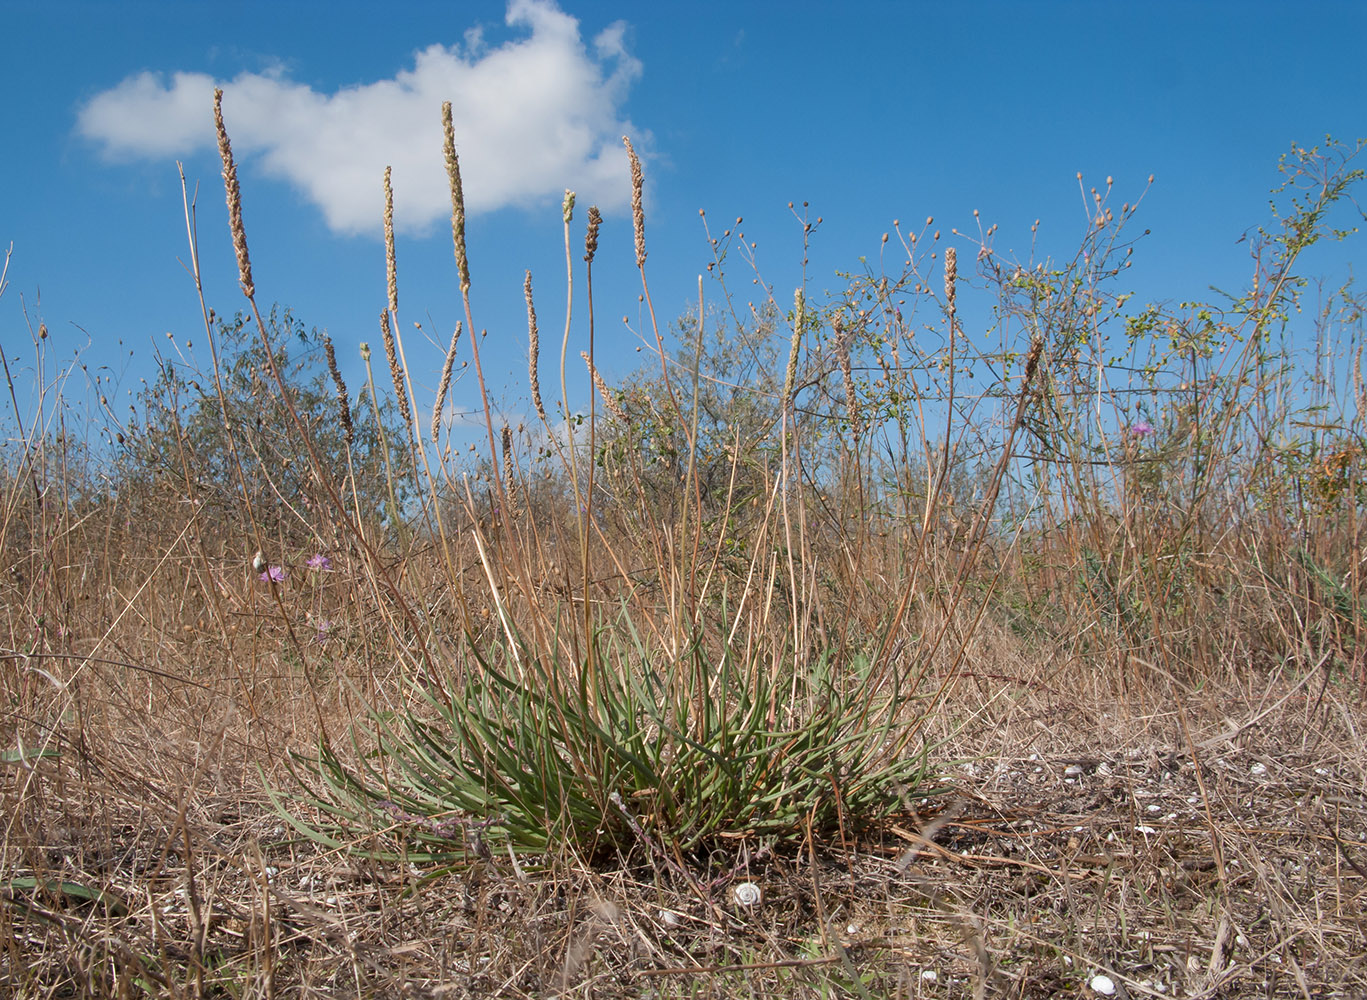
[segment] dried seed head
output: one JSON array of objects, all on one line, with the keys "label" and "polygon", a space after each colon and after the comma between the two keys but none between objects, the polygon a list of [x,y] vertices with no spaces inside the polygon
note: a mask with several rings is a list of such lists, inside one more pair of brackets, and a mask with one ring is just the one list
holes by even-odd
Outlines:
[{"label": "dried seed head", "polygon": [[349,396],[336,359],[334,346],[326,331],[323,335],[323,342],[328,370],[336,391],[337,400],[338,418],[343,428],[346,442],[350,447],[354,442],[354,430],[349,405]]},{"label": "dried seed head", "polygon": [[1027,357],[1025,372],[1025,382],[1028,384],[1034,376],[1041,358],[1044,346],[1044,342],[1043,338],[1036,338],[1033,342]]},{"label": "dried seed head", "polygon": [[832,327],[836,337],[838,361],[844,385],[847,416],[854,436],[858,438],[860,434],[860,427],[856,393],[853,379],[850,352],[852,332],[845,330],[842,316],[838,313],[832,317]]},{"label": "dried seed head", "polygon": [[585,245],[586,250],[584,258],[585,262],[591,265],[598,249],[599,230],[601,225],[602,217],[597,206],[591,206],[588,213],[588,221]]},{"label": "dried seed head", "polygon": [[785,409],[791,404],[802,337],[805,309],[805,298],[802,288],[795,290],[793,334],[790,345],[790,353],[786,371],[783,395],[783,402]]},{"label": "dried seed head", "polygon": [[527,310],[529,333],[529,383],[534,407],[543,422],[547,420],[540,391],[538,370],[539,364],[539,335],[533,297],[531,271],[526,270],[524,282],[524,294]]},{"label": "dried seed head", "polygon": [[573,210],[576,198],[575,193],[569,189],[566,188],[562,205],[562,213],[564,223],[567,227],[572,220],[573,214]]},{"label": "dried seed head", "polygon": [[515,497],[516,482],[511,454],[512,450],[512,433],[509,425],[503,424],[501,433],[505,496],[507,500],[509,518],[517,516]]},{"label": "dried seed head", "polygon": [[956,248],[949,247],[945,249],[944,264],[944,282],[946,306],[949,322],[951,339],[953,337],[956,327],[956,299],[957,255]]},{"label": "dried seed head", "polygon": [[397,275],[393,220],[393,194],[391,182],[391,168],[387,165],[384,172],[384,192],[385,198],[384,229],[386,253],[388,300],[390,310],[397,314],[398,305],[397,294]]},{"label": "dried seed head", "polygon": [[412,428],[412,416],[404,387],[403,373],[399,362],[388,310],[382,310],[380,316],[382,337],[394,387],[397,402],[403,415],[406,424],[411,432]]},{"label": "dried seed head", "polygon": [[629,422],[625,412],[613,396],[609,388],[586,351],[581,351],[581,357],[585,362],[593,382],[609,411],[618,419],[624,423]]},{"label": "dried seed head", "polygon": [[458,158],[455,148],[451,105],[449,101],[443,103],[442,114],[444,137],[444,151],[452,202],[452,230],[455,258],[457,263],[462,293],[469,292],[470,280],[465,239],[465,210]]},{"label": "dried seed head", "polygon": [[223,164],[223,173],[231,232],[239,268],[240,285],[244,294],[249,298],[254,298],[254,284],[242,217],[240,190],[235,163],[221,110],[223,91],[217,87],[214,92],[214,116],[220,154]]},{"label": "dried seed head", "polygon": [[1364,383],[1362,371],[1362,361],[1363,345],[1360,343],[1354,356],[1353,371],[1354,392],[1359,414],[1367,414],[1367,387]]},{"label": "dried seed head", "polygon": [[644,217],[642,201],[643,185],[643,176],[640,162],[629,137],[624,136],[623,141],[629,157],[631,171],[632,195],[632,208],[637,266],[642,267],[646,259],[644,228]]},{"label": "dried seed head", "polygon": [[434,444],[438,443],[441,417],[450,385],[456,350],[461,331],[461,325],[458,320],[445,358],[437,396],[433,410],[431,425],[431,436]]}]

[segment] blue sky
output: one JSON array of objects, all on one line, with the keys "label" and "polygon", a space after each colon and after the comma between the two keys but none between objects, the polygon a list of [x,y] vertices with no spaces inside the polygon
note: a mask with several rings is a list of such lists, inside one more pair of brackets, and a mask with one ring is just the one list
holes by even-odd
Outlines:
[{"label": "blue sky", "polygon": [[[430,388],[460,308],[441,171],[439,101],[453,99],[471,214],[469,234],[475,323],[489,331],[484,357],[492,391],[514,421],[526,413],[523,270],[533,270],[544,344],[559,346],[566,283],[559,199],[568,185],[580,194],[572,238],[578,263],[586,208],[596,201],[608,215],[594,277],[600,364],[613,381],[643,362],[622,133],[630,133],[646,160],[648,276],[662,322],[687,310],[710,257],[698,211],[719,231],[741,216],[764,275],[785,305],[802,277],[801,229],[787,203],[807,201],[821,218],[806,274],[813,298],[840,285],[835,275],[875,256],[893,219],[975,231],[973,212],[998,227],[997,251],[1028,257],[1035,218],[1044,254],[1070,255],[1088,223],[1076,173],[1090,186],[1114,177],[1116,203],[1136,199],[1155,174],[1136,223],[1149,230],[1128,279],[1140,297],[1175,302],[1242,286],[1250,271],[1244,233],[1268,219],[1267,194],[1288,144],[1367,135],[1367,3],[1195,3],[735,3],[610,4],[542,1],[382,4],[7,2],[0,41],[9,94],[0,104],[0,246],[14,245],[0,311],[0,346],[25,371],[33,365],[21,304],[47,324],[53,358],[81,356],[115,374],[120,395],[136,391],[169,332],[207,361],[194,288],[184,269],[186,239],[176,159],[199,190],[199,233],[208,304],[226,316],[241,308],[207,94],[218,83],[238,157],[259,300],[280,303],[336,339],[352,387],[359,383],[358,342],[378,340],[378,315],[385,302],[381,169],[395,164],[401,317],[415,374]],[[570,357],[588,344],[581,272]],[[756,290],[737,270],[732,291],[742,299]],[[411,331],[416,320],[432,333],[432,344]],[[547,359],[542,383],[557,382]]]}]

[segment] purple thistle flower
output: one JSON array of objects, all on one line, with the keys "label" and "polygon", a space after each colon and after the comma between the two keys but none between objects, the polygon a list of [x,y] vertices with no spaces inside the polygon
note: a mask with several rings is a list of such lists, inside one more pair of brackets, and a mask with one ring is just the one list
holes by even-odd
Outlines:
[{"label": "purple thistle flower", "polygon": [[287,578],[287,573],[281,566],[275,565],[270,565],[267,569],[260,573],[260,579],[264,582],[282,583]]},{"label": "purple thistle flower", "polygon": [[1145,419],[1141,418],[1132,425],[1130,429],[1130,434],[1134,437],[1142,439],[1155,433],[1155,427]]},{"label": "purple thistle flower", "polygon": [[328,556],[321,553],[316,553],[307,560],[308,569],[324,572],[332,571],[332,561]]}]

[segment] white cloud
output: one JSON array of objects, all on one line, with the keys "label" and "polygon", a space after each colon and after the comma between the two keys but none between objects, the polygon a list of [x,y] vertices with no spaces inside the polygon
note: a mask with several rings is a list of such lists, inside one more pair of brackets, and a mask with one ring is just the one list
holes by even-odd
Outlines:
[{"label": "white cloud", "polygon": [[340,233],[375,232],[381,227],[383,167],[393,165],[396,226],[420,231],[450,215],[449,195],[442,154],[440,103],[451,100],[467,210],[472,214],[559,197],[566,187],[576,190],[581,204],[595,203],[605,210],[618,209],[629,201],[629,177],[620,136],[637,132],[620,110],[642,66],[624,47],[624,25],[614,23],[585,45],[576,19],[560,11],[551,0],[509,0],[506,23],[529,34],[491,49],[477,27],[464,33],[464,45],[433,45],[416,53],[413,66],[389,78],[324,94],[287,78],[282,71],[243,74],[224,82],[201,73],[141,73],[94,97],[79,110],[76,129],[112,161],[183,156],[215,146],[211,110],[214,85],[224,88],[224,118],[239,162],[257,160],[266,172],[289,182],[321,209],[329,226]]}]

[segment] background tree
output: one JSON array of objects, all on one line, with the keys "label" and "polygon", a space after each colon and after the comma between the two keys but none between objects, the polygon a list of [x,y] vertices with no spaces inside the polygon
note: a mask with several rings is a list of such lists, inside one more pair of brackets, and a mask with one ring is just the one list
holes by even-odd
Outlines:
[{"label": "background tree", "polygon": [[325,334],[296,319],[288,309],[272,308],[267,323],[267,340],[295,409],[324,467],[315,470],[299,427],[290,416],[272,376],[261,337],[243,314],[215,324],[222,401],[213,376],[185,358],[159,357],[159,375],[139,396],[141,411],[127,433],[117,481],[126,488],[150,489],[153,497],[190,490],[211,515],[240,530],[246,511],[235,462],[240,460],[247,499],[262,531],[273,537],[311,532],[309,510],[324,502],[318,476],[330,477],[339,495],[353,507],[346,513],[366,521],[395,524],[414,494],[412,464],[406,450],[406,432],[395,402],[385,399],[376,405],[367,386],[346,402],[346,417],[325,359]]}]

